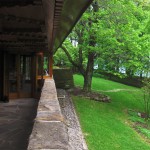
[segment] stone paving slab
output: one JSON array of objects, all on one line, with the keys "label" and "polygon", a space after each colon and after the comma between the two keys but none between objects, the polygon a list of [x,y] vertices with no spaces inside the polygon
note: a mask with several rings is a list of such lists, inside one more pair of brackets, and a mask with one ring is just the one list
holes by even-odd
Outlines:
[{"label": "stone paving slab", "polygon": [[13,100],[8,103],[0,103],[0,150],[26,150],[28,145],[28,140],[31,133],[34,121],[34,119],[36,115],[36,113],[38,101],[34,99],[19,99],[17,100]]}]

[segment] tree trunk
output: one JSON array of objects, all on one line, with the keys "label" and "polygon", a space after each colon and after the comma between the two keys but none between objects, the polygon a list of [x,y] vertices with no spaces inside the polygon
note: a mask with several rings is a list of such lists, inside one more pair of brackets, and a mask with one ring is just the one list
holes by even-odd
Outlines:
[{"label": "tree trunk", "polygon": [[[84,76],[84,83],[83,90],[87,92],[90,92],[91,90],[92,80],[93,72],[94,68],[93,70],[94,64],[94,59],[96,55],[96,53],[91,51],[89,51],[88,54],[88,61],[86,70],[83,76]],[[95,47],[96,43],[96,38],[94,33],[92,33],[89,38],[89,45],[93,47]],[[96,1],[94,1],[92,5],[93,7],[93,11],[94,13],[98,12],[99,8],[98,6],[98,2]],[[96,18],[91,18],[88,20],[89,28],[92,27],[92,23],[94,22],[94,23],[98,22],[96,20]],[[95,21],[92,20],[94,19]]]},{"label": "tree trunk", "polygon": [[92,75],[91,74],[93,73],[90,72],[84,76],[84,83],[83,90],[87,92],[90,92],[91,91],[92,79]]},{"label": "tree trunk", "polygon": [[83,90],[87,92],[90,92],[91,91],[92,79],[93,73],[94,59],[94,53],[93,52],[89,52],[88,57],[88,62],[85,74],[84,75],[84,83]]},{"label": "tree trunk", "polygon": [[143,71],[140,71],[140,79],[144,78],[143,77]]},{"label": "tree trunk", "polygon": [[129,78],[132,78],[134,74],[132,70],[130,68],[126,70],[126,73]]}]

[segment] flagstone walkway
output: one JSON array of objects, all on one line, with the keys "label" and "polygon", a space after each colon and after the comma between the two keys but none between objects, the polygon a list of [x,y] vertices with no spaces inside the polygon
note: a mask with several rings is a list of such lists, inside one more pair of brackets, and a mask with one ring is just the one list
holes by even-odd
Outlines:
[{"label": "flagstone walkway", "polygon": [[12,100],[8,103],[0,103],[0,150],[26,150],[28,145],[28,140],[32,130],[34,121],[33,121],[36,115],[37,106],[38,104],[38,100],[32,99],[20,99],[16,100]]}]

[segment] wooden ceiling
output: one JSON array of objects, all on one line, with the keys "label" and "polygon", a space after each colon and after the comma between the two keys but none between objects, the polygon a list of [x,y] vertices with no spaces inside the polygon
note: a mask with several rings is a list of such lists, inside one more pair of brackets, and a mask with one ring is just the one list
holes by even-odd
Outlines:
[{"label": "wooden ceiling", "polygon": [[0,0],[0,50],[11,51],[18,51],[27,52],[25,51],[34,52],[43,51],[52,53],[60,46],[75,24],[85,10],[92,1],[93,0]]}]

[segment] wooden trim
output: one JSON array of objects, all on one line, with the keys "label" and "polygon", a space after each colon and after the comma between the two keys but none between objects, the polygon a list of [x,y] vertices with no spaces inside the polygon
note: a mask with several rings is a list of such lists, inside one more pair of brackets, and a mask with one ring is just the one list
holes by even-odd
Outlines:
[{"label": "wooden trim", "polygon": [[42,60],[41,65],[42,66],[41,69],[42,69],[41,72],[41,77],[43,81],[43,76],[44,64],[44,55],[42,51],[41,58],[41,62]]},{"label": "wooden trim", "polygon": [[31,74],[31,78],[32,82],[31,80],[32,86],[32,97],[35,97],[36,95],[36,56],[34,53],[31,58],[32,63],[31,66],[32,64],[31,72],[32,76]]},{"label": "wooden trim", "polygon": [[14,99],[18,98],[18,93],[17,92],[15,93],[9,93],[9,99]]},{"label": "wooden trim", "polygon": [[17,69],[16,67],[17,75],[17,89],[18,97],[20,97],[20,64],[21,66],[20,61],[20,55],[18,53],[16,56],[16,62],[17,64],[16,65]]},{"label": "wooden trim", "polygon": [[[51,77],[49,76],[43,76],[43,79],[48,79]],[[41,76],[37,76],[37,80],[38,80],[42,79]]]},{"label": "wooden trim", "polygon": [[53,56],[54,55],[50,54],[49,61],[49,72],[50,78],[53,78]]},{"label": "wooden trim", "polygon": [[38,52],[35,57],[36,64],[36,68],[35,73],[36,71],[35,75],[36,77],[35,86],[35,94],[37,94],[38,82],[37,78],[38,74],[38,54],[39,56]]},{"label": "wooden trim", "polygon": [[[31,84],[30,82],[31,86],[31,91],[25,91],[20,88],[22,79],[20,75],[21,75],[21,58],[22,56],[19,54],[15,54],[16,60],[16,64],[15,68],[16,67],[15,69],[17,74],[17,90],[16,92],[12,92],[12,94],[9,90],[9,84],[8,85],[8,87],[7,84],[4,86],[7,86],[6,88],[7,92],[8,90],[8,94],[10,99],[23,98],[29,98],[34,97],[34,92],[35,80],[34,82],[35,78],[35,74],[34,70],[36,70],[31,68],[35,67],[33,65],[34,60],[33,59],[33,55],[29,54],[31,55],[28,55],[24,54],[23,56],[23,63],[22,61],[24,68],[25,66],[23,73],[24,75],[27,65],[26,67],[26,62],[25,58],[28,57],[32,58],[31,59],[31,66],[30,64],[31,70]],[[8,57],[7,60],[7,66],[9,66],[10,61],[9,63],[8,59]],[[8,84],[9,83],[9,78],[10,77],[8,76]],[[9,67],[6,69],[9,71],[9,68],[8,70]],[[8,74],[9,75],[9,72],[8,73]],[[7,72],[6,73],[7,75]]]},{"label": "wooden trim", "polygon": [[9,55],[6,51],[4,54],[4,77],[3,75],[4,79],[3,77],[4,81],[4,96],[8,96],[9,98],[9,60],[8,62],[9,58]]}]

